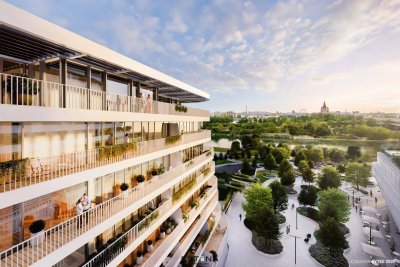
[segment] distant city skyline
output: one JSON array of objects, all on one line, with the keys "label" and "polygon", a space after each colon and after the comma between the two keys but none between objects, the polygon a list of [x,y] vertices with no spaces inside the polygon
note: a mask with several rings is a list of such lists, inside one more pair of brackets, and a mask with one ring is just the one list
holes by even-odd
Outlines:
[{"label": "distant city skyline", "polygon": [[366,1],[321,1],[317,0],[303,1],[232,1],[228,0],[206,1],[77,1],[59,1],[43,0],[33,1],[11,0],[9,2],[46,19],[173,76],[211,94],[210,102],[193,105],[215,111],[232,111],[241,112],[247,104],[249,110],[270,111],[288,111],[305,109],[309,112],[318,112],[324,100],[332,111],[341,110],[368,112],[400,112],[400,102],[400,2],[372,0]]}]

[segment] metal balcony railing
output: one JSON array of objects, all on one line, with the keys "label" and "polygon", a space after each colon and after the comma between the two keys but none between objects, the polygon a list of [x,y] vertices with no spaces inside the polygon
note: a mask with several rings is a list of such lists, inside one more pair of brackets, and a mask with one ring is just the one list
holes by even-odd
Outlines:
[{"label": "metal balcony railing", "polygon": [[41,157],[5,162],[1,162],[0,181],[0,193],[17,189],[72,174],[99,167],[140,156],[154,152],[208,138],[210,138],[210,131],[201,131],[199,132],[189,133],[178,136],[140,142],[110,146],[66,154],[48,157]]},{"label": "metal balcony railing", "polygon": [[[50,253],[63,246],[77,237],[88,231],[109,218],[127,208],[133,204],[148,197],[150,193],[155,191],[176,178],[185,171],[190,169],[207,159],[211,159],[212,156],[205,153],[194,159],[195,163],[189,167],[183,164],[177,167],[172,170],[160,175],[129,190],[96,206],[83,214],[75,216],[64,222],[45,231],[38,237],[33,237],[20,243],[1,253],[0,254],[0,267],[5,266],[27,266],[36,262]],[[200,174],[197,183],[201,183],[205,177],[203,174]]]},{"label": "metal balcony railing", "polygon": [[207,110],[192,108],[185,108],[186,112],[181,109],[174,104],[156,101],[149,101],[131,96],[116,94],[69,85],[34,79],[21,76],[0,73],[0,104],[5,104],[35,106],[90,110],[114,111],[121,112],[146,113],[156,114],[177,115],[205,117],[211,116]]},{"label": "metal balcony railing", "polygon": [[[129,230],[111,244],[104,250],[98,254],[92,259],[88,262],[83,265],[83,267],[106,266],[131,244],[142,234],[150,227],[154,220],[152,220],[150,225],[148,225],[144,228],[140,227],[140,223]],[[174,204],[171,198],[167,202],[162,205],[159,209],[163,207],[162,209],[156,217],[158,218],[165,214],[167,210],[171,210],[173,206],[178,207],[178,204]],[[200,206],[203,207],[205,202],[210,198],[217,189],[215,186],[210,192],[210,195],[205,195],[200,201]],[[197,184],[201,184],[206,176],[202,174],[198,178]],[[115,248],[114,244],[118,244],[123,243],[124,245],[115,250],[113,247]],[[140,222],[145,222],[149,219],[145,219],[152,215],[150,214],[144,219]],[[157,208],[153,213],[157,211]]]}]

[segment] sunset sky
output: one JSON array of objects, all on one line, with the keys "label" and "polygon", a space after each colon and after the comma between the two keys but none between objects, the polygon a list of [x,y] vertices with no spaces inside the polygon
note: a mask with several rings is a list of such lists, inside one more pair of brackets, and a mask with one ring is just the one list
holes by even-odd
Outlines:
[{"label": "sunset sky", "polygon": [[144,0],[140,1],[73,0],[69,1],[43,0],[27,1],[13,0],[8,2],[166,73],[209,93],[211,101],[194,105],[214,111],[244,111],[246,104],[250,111],[287,111],[305,109],[310,112],[319,110],[324,100],[332,111],[345,110],[400,112],[400,1],[370,0],[347,0],[327,1],[315,0],[293,1],[241,1],[237,0],[189,1]]}]

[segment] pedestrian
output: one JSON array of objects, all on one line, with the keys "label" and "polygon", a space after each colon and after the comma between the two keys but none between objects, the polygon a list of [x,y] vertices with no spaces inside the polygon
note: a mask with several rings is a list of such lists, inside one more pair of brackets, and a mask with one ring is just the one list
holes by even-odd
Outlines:
[{"label": "pedestrian", "polygon": [[242,218],[242,214],[239,214],[240,222]]},{"label": "pedestrian", "polygon": [[377,203],[378,199],[377,201],[377,197],[375,197],[375,203]]},{"label": "pedestrian", "polygon": [[356,212],[357,214],[357,210],[358,206],[357,205],[355,206]]},{"label": "pedestrian", "polygon": [[83,210],[82,198],[81,198],[77,201],[76,206],[76,210],[78,217],[78,221],[77,226],[78,228],[82,226],[82,217],[84,209]]},{"label": "pedestrian", "polygon": [[372,198],[372,190],[370,190],[370,195]]},{"label": "pedestrian", "polygon": [[290,232],[290,224],[288,227],[288,235]]},{"label": "pedestrian", "polygon": [[289,231],[289,226],[286,226],[286,232],[288,235]]}]

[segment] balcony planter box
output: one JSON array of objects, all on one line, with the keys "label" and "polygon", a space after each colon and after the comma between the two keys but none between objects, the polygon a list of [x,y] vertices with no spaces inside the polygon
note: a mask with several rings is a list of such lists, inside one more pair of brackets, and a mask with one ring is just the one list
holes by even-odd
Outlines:
[{"label": "balcony planter box", "polygon": [[147,247],[147,251],[150,252],[153,250],[153,244],[152,240],[148,240],[147,245],[148,243]]},{"label": "balcony planter box", "polygon": [[42,243],[43,243],[45,237],[44,232],[45,225],[45,221],[41,220],[36,220],[38,221],[34,221],[30,226],[29,229],[31,233],[31,237],[30,244],[32,246],[36,246]]}]

